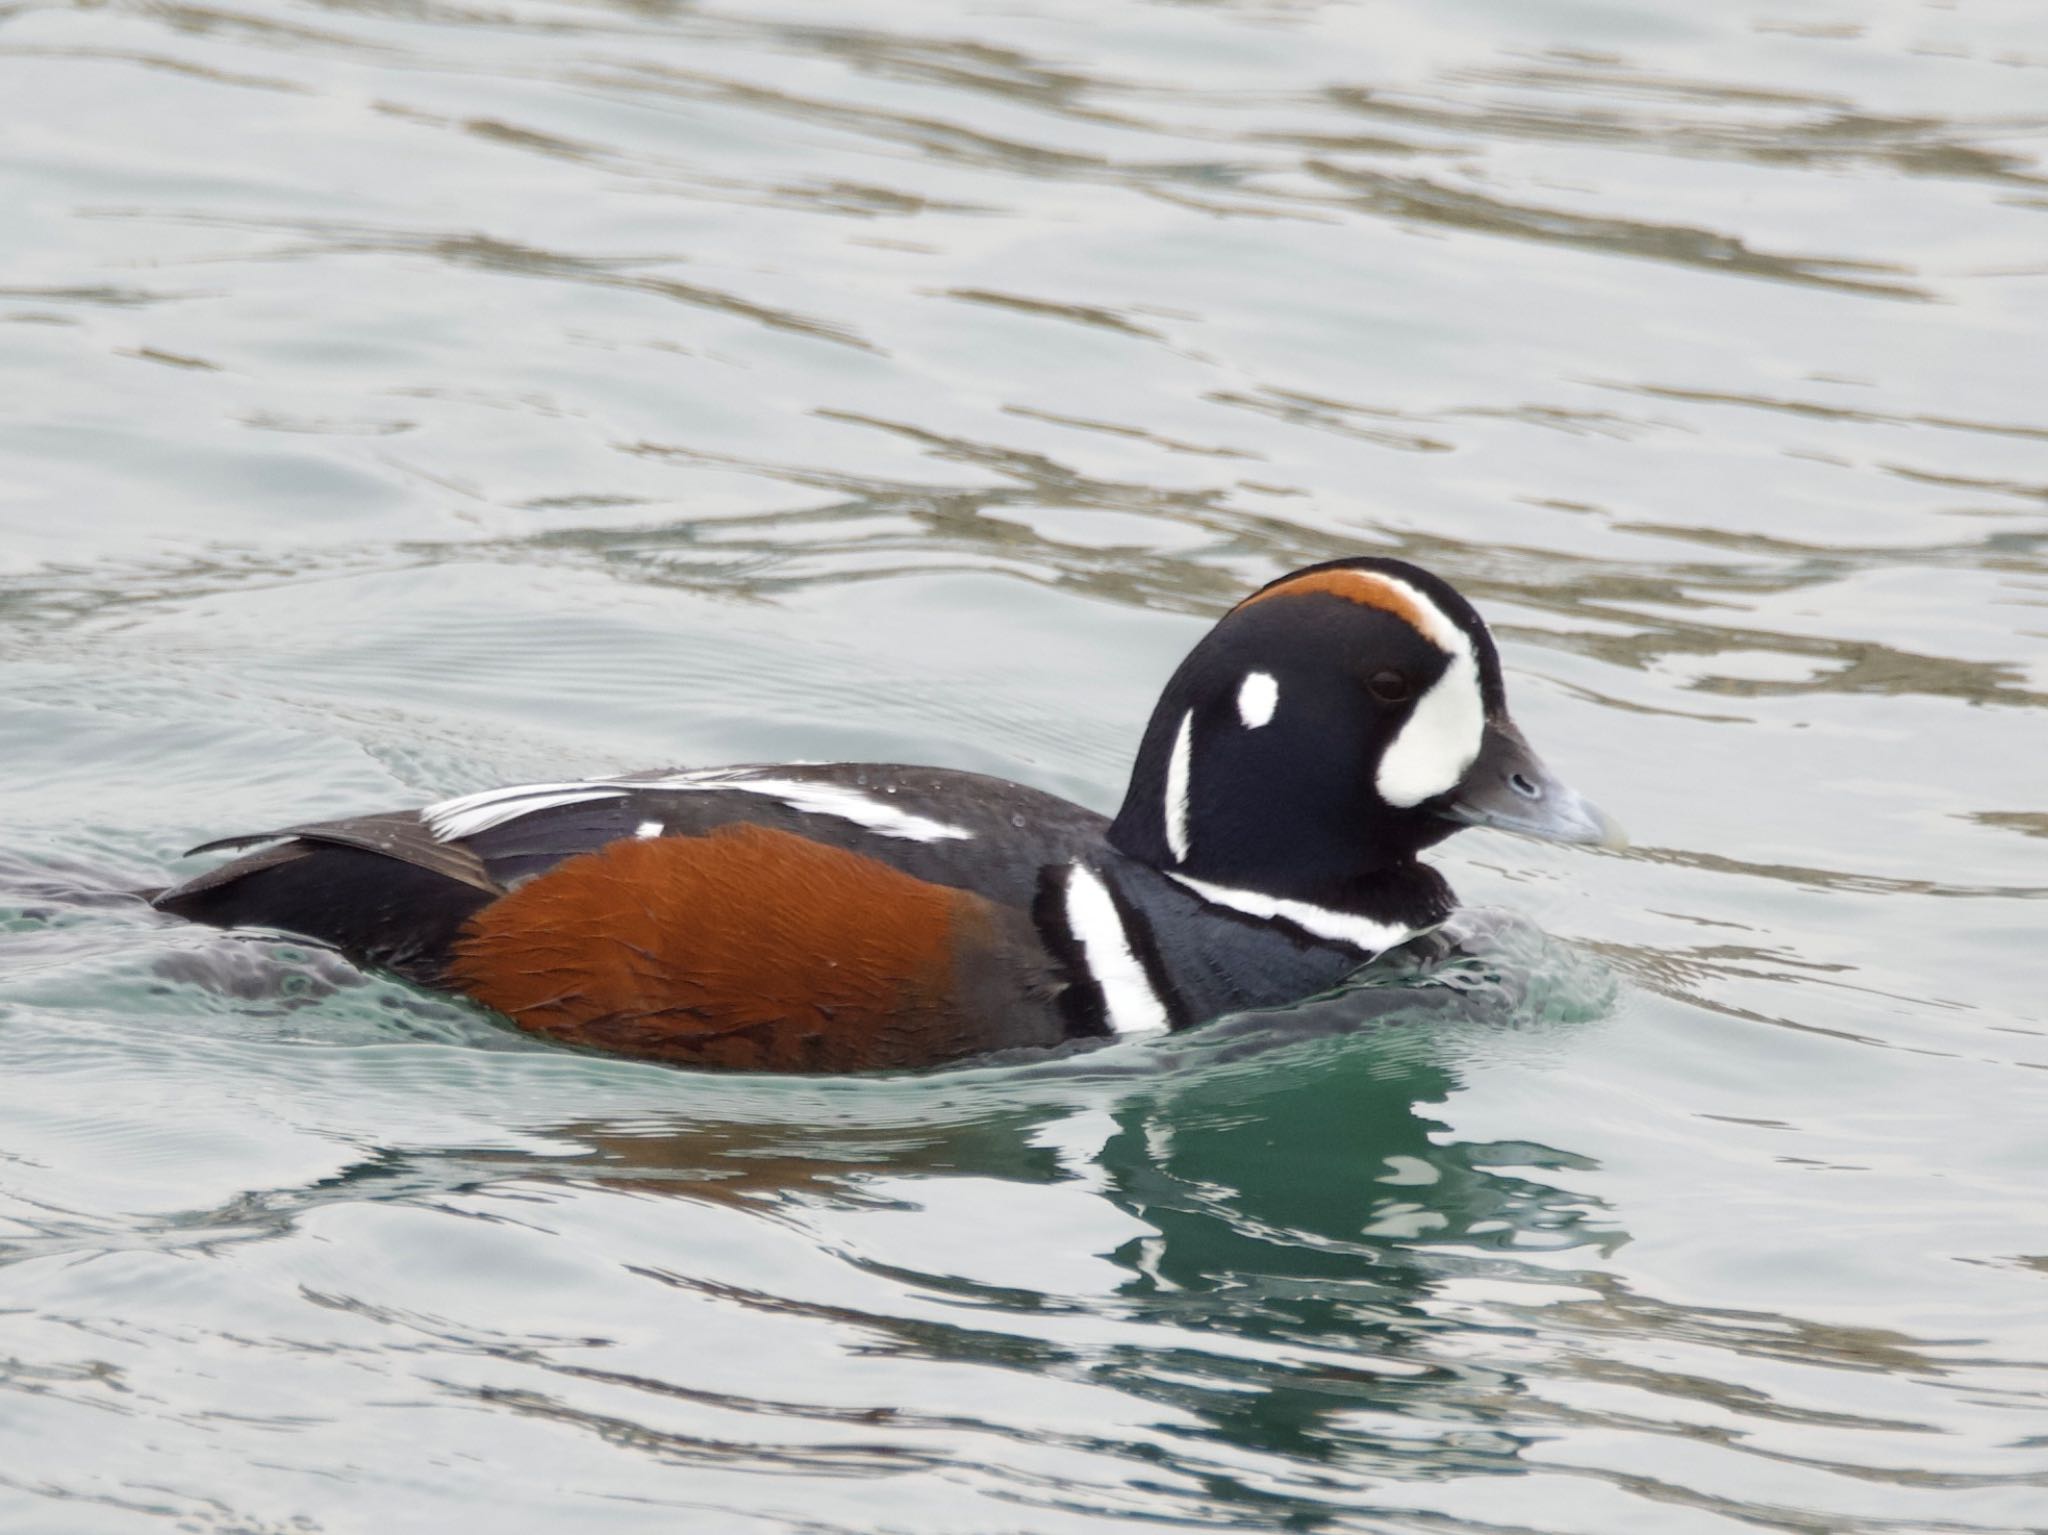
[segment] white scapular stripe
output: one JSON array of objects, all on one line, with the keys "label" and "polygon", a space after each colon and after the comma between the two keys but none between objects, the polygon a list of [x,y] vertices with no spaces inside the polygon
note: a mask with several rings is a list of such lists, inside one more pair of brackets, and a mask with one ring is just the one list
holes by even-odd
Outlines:
[{"label": "white scapular stripe", "polygon": [[762,779],[698,785],[660,781],[658,787],[699,788],[727,788],[773,796],[793,809],[824,814],[847,820],[887,836],[926,842],[953,839],[970,839],[973,834],[964,828],[906,811],[886,801],[875,799],[857,789],[831,783]]},{"label": "white scapular stripe", "polygon": [[1240,685],[1236,701],[1240,720],[1247,729],[1258,729],[1269,723],[1276,712],[1279,695],[1278,681],[1271,675],[1263,672],[1251,672],[1246,675]]},{"label": "white scapular stripe", "polygon": [[1190,848],[1188,797],[1189,793],[1192,717],[1191,710],[1184,714],[1178,728],[1168,763],[1164,811],[1166,840],[1176,862],[1186,862]]},{"label": "white scapular stripe", "polygon": [[1318,937],[1343,942],[1376,956],[1430,929],[1411,927],[1405,924],[1377,922],[1363,916],[1321,907],[1308,902],[1270,896],[1261,892],[1217,885],[1169,871],[1169,876],[1206,901],[1252,916],[1269,920],[1283,920]]},{"label": "white scapular stripe", "polygon": [[459,840],[536,811],[587,802],[620,797],[621,791],[613,787],[584,783],[526,785],[486,791],[442,801],[425,808],[420,814],[437,840],[445,842]]},{"label": "white scapular stripe", "polygon": [[1369,572],[1369,577],[1401,595],[1421,618],[1421,632],[1451,658],[1448,667],[1414,707],[1406,723],[1382,755],[1375,782],[1380,798],[1390,805],[1405,809],[1453,789],[1479,754],[1484,728],[1484,709],[1475,650],[1470,636],[1415,587],[1394,577]]},{"label": "white scapular stripe", "polygon": [[1102,990],[1109,1027],[1118,1035],[1169,1029],[1170,1023],[1165,1006],[1153,990],[1140,962],[1132,951],[1124,925],[1106,886],[1095,872],[1082,864],[1070,865],[1065,892],[1065,923],[1081,948],[1087,970]]},{"label": "white scapular stripe", "polygon": [[[761,776],[761,770],[728,768],[692,771],[656,777],[629,779],[598,779],[500,788],[449,799],[427,807],[421,815],[437,840],[448,842],[472,836],[532,812],[581,803],[620,798],[641,791],[698,792],[729,790],[763,795],[777,799],[790,808],[845,819],[882,835],[920,841],[971,838],[968,830],[911,812],[844,785]],[[635,835],[648,835],[645,822]]]}]

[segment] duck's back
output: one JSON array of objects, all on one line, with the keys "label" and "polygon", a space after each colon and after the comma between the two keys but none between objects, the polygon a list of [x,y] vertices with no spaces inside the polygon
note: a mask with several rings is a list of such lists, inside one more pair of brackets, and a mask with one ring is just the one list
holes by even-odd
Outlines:
[{"label": "duck's back", "polygon": [[573,1043],[698,1064],[790,1070],[840,1070],[913,1065],[1108,1031],[1043,925],[1050,871],[1108,857],[1101,816],[1055,797],[982,775],[883,765],[830,765],[662,773],[494,790],[415,810],[311,824],[207,846],[267,845],[157,897],[160,909],[218,926],[278,928],[329,943],[353,959],[476,998],[530,1029]]}]

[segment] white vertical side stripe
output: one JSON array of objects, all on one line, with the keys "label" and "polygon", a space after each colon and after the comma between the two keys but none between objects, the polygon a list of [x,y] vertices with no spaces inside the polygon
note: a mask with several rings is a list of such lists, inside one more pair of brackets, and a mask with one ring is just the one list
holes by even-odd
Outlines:
[{"label": "white vertical side stripe", "polygon": [[1190,850],[1188,799],[1189,795],[1192,713],[1190,709],[1183,716],[1178,728],[1168,764],[1164,811],[1166,840],[1176,862],[1185,863]]},{"label": "white vertical side stripe", "polygon": [[1106,886],[1094,871],[1081,864],[1070,865],[1065,892],[1065,922],[1081,949],[1084,965],[1102,991],[1108,1023],[1116,1035],[1169,1029],[1171,1023],[1165,1008],[1132,950],[1125,927]]}]

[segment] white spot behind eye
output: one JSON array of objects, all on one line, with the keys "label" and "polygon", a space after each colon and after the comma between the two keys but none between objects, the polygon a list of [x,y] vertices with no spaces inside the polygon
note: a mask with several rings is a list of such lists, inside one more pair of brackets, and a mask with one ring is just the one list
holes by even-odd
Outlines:
[{"label": "white spot behind eye", "polygon": [[1185,863],[1190,848],[1188,796],[1189,792],[1192,714],[1191,709],[1182,716],[1168,763],[1164,811],[1166,838],[1175,862]]},{"label": "white spot behind eye", "polygon": [[1278,684],[1274,677],[1265,672],[1250,672],[1244,678],[1237,693],[1237,709],[1243,725],[1248,729],[1257,729],[1269,723],[1274,716],[1279,698]]},{"label": "white spot behind eye", "polygon": [[650,819],[642,822],[636,827],[635,836],[640,839],[652,839],[660,837],[663,833],[664,827],[662,821]]}]

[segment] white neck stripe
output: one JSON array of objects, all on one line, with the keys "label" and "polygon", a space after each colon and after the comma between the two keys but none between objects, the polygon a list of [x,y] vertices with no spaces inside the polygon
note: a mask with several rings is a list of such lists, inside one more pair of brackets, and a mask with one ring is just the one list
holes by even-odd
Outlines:
[{"label": "white neck stripe", "polygon": [[1254,917],[1287,922],[1319,938],[1345,943],[1376,956],[1430,929],[1402,924],[1377,922],[1357,914],[1321,907],[1312,903],[1271,896],[1259,891],[1221,886],[1167,870],[1170,877],[1206,901]]},{"label": "white neck stripe", "polygon": [[1164,810],[1166,840],[1175,862],[1185,863],[1190,850],[1189,809],[1192,711],[1183,713],[1168,762]]}]

